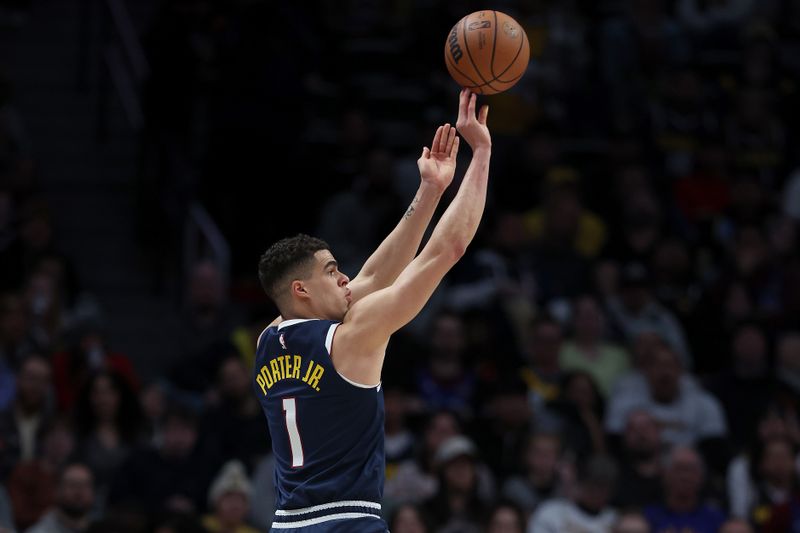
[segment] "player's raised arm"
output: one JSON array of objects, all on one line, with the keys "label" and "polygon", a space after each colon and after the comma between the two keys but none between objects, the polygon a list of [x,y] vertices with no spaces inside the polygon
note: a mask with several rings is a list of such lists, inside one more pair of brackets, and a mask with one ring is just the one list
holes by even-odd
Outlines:
[{"label": "player's raised arm", "polygon": [[455,129],[446,123],[437,129],[430,148],[424,147],[421,155],[417,162],[421,178],[421,185],[413,200],[395,228],[368,259],[356,277],[349,284],[353,303],[367,295],[390,285],[415,256],[418,250],[425,231],[434,213],[444,191],[451,183],[454,175],[459,142]]},{"label": "player's raised arm", "polygon": [[462,256],[475,235],[484,210],[491,153],[491,138],[486,122],[489,107],[485,106],[475,115],[476,96],[464,89],[460,95],[457,130],[473,149],[473,157],[457,194],[437,225],[424,249],[402,272],[393,284],[366,297],[351,307],[334,337],[332,355],[338,371],[353,381],[372,384],[379,381],[385,347],[391,334],[413,319],[423,307],[444,276]]}]

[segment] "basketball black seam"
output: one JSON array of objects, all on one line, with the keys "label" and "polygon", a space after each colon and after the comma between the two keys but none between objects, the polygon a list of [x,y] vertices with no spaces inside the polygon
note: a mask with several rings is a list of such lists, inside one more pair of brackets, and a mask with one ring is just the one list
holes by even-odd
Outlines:
[{"label": "basketball black seam", "polygon": [[445,57],[447,61],[452,67],[453,69],[465,78],[470,82],[474,84],[475,88],[476,87],[482,84],[475,83],[475,80],[465,74],[459,69],[457,67],[452,60],[449,55],[445,54]]},{"label": "basketball black seam", "polygon": [[496,48],[497,40],[497,12],[493,11],[495,23],[494,26],[494,34],[492,52],[490,66],[490,71],[492,75],[494,80],[495,80],[499,77],[494,74],[494,64]]},{"label": "basketball black seam", "polygon": [[[521,31],[523,31],[523,38],[519,48],[517,52],[512,60],[506,68],[500,74],[495,77],[495,80],[501,81],[503,80],[499,80],[500,75],[501,76],[511,68],[514,64],[521,51],[523,46],[527,39],[527,36],[520,26]],[[523,72],[528,68],[526,64],[526,68]]]},{"label": "basketball black seam", "polygon": [[[524,73],[517,76],[517,77],[510,80],[505,81],[499,80],[493,80],[493,82],[499,82],[503,84],[506,84],[515,82],[521,78],[524,74]],[[469,86],[465,86],[465,88],[472,89],[488,86],[487,82],[482,84],[475,85]],[[496,90],[493,86],[491,88]]]},{"label": "basketball black seam", "polygon": [[479,69],[475,64],[470,51],[466,31],[466,27],[467,17],[465,17],[463,27],[462,33],[464,38],[464,44],[468,54],[470,61],[476,72],[484,83],[481,85],[486,85],[493,90],[497,90],[491,86],[491,82],[495,80],[487,81],[482,75]]}]

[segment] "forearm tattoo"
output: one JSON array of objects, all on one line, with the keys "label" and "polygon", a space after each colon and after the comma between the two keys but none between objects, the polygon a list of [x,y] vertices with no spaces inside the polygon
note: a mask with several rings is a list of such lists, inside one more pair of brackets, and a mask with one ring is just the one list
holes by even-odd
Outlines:
[{"label": "forearm tattoo", "polygon": [[406,219],[410,218],[415,211],[415,208],[413,204],[418,203],[419,201],[419,197],[415,197],[412,203],[408,208],[404,216]]}]

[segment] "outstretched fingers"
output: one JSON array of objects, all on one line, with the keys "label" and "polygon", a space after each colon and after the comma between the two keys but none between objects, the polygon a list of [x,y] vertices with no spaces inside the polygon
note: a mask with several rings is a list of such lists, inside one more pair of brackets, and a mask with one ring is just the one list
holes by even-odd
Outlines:
[{"label": "outstretched fingers", "polygon": [[472,93],[469,98],[468,108],[467,109],[468,115],[467,115],[470,119],[475,116],[475,112],[477,96],[475,93]]},{"label": "outstretched fingers", "polygon": [[485,125],[487,120],[488,115],[489,107],[488,105],[483,105],[480,110],[479,113],[478,118],[478,122],[483,125]]},{"label": "outstretched fingers", "polygon": [[434,138],[431,145],[431,152],[436,153],[440,152],[440,147],[443,129],[443,126],[439,126],[436,131]]},{"label": "outstretched fingers", "polygon": [[[457,156],[458,151],[460,142],[460,138],[456,136],[455,137],[452,144],[449,154],[450,159],[455,160]],[[455,128],[451,131],[455,132]]]},{"label": "outstretched fingers", "polygon": [[453,143],[456,138],[456,128],[452,127],[448,124],[446,124],[446,129],[447,133],[446,142],[443,151],[446,154],[450,154],[452,150]]}]

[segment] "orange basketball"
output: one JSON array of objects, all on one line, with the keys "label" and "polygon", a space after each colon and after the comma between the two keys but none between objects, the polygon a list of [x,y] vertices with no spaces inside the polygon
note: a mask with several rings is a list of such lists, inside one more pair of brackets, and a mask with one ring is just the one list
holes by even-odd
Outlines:
[{"label": "orange basketball", "polygon": [[472,13],[462,18],[451,30],[445,43],[444,51],[446,66],[451,76],[459,85],[479,94],[494,94],[508,90],[520,80],[528,66],[530,51],[528,38],[522,27],[511,17],[499,11],[485,10]]}]

